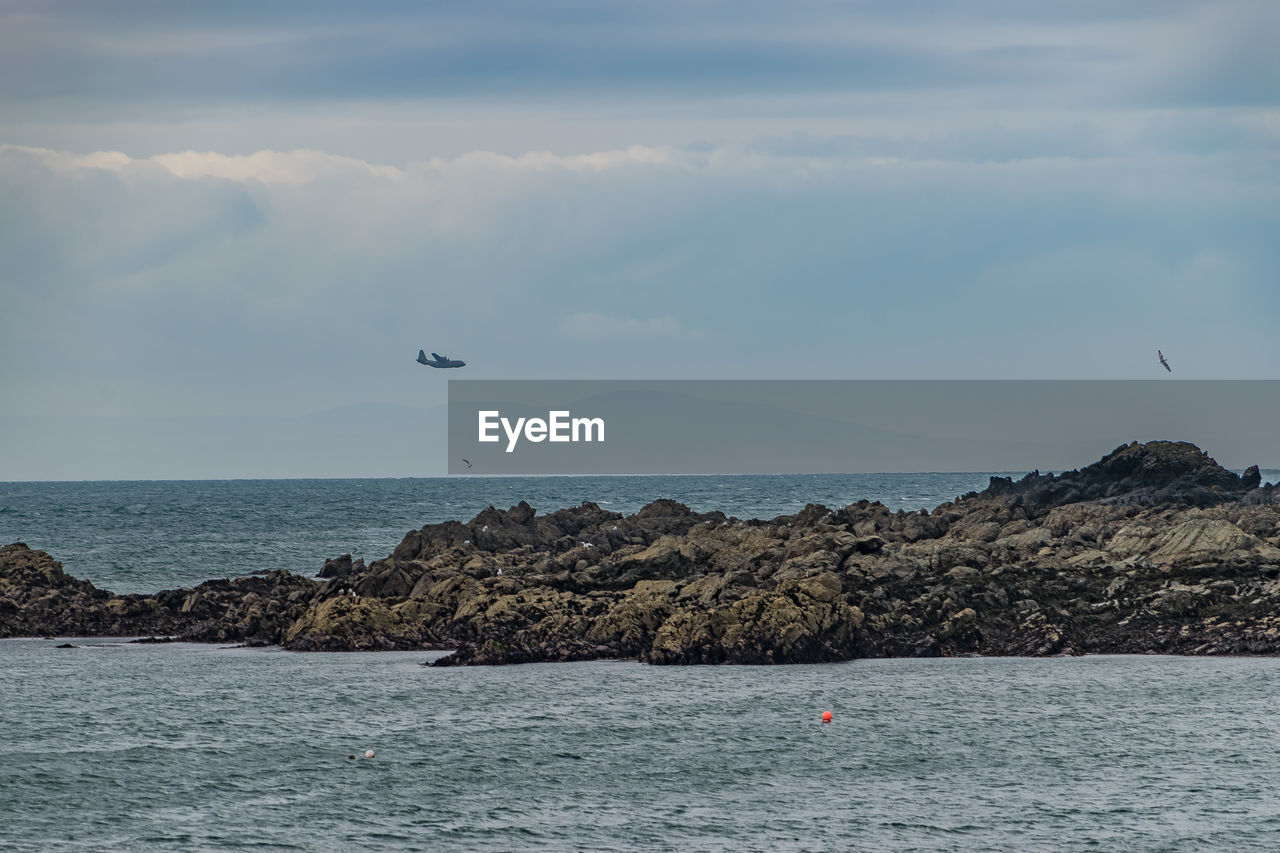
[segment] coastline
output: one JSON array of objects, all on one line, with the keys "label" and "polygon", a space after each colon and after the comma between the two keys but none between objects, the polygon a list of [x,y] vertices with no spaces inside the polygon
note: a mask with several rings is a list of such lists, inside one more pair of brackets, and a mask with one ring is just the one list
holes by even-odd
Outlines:
[{"label": "coastline", "polygon": [[1153,442],[1123,446],[1091,466],[1057,476],[993,477],[988,488],[924,512],[894,512],[867,500],[834,510],[814,504],[794,515],[746,521],[660,499],[628,517],[590,504],[541,516],[527,503],[409,532],[390,555],[367,565],[344,556],[325,562],[319,581],[280,571],[147,595],[116,596],[66,575],[49,555],[14,544],[0,550],[0,630],[5,636],[152,635],[215,643],[277,644],[296,651],[458,649],[442,665],[621,658],[658,664],[819,662],[866,657],[1115,653],[1280,654],[1277,587],[1280,574],[1280,509],[1274,487],[1261,485],[1256,469],[1233,475],[1189,443]]}]

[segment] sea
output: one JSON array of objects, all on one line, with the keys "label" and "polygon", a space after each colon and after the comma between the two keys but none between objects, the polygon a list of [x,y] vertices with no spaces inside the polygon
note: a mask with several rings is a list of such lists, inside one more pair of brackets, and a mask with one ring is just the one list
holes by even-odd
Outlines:
[{"label": "sea", "polygon": [[525,500],[542,514],[592,501],[607,510],[630,515],[659,497],[678,500],[696,511],[718,511],[741,518],[768,518],[798,512],[811,502],[838,508],[861,499],[880,500],[893,510],[929,508],[988,485],[992,473],[581,477],[448,477],[444,478],[51,482],[0,483],[0,544],[20,541],[54,555],[69,573],[117,593],[143,593],[195,585],[204,580],[245,575],[255,571],[281,569],[308,576],[316,575],[326,559],[348,553],[367,562],[388,556],[409,530],[449,520],[469,521],[490,505],[505,510]]},{"label": "sea", "polygon": [[[712,850],[1277,850],[1280,840],[1280,660],[1127,656],[862,660],[839,664],[766,667],[653,667],[629,661],[438,669],[421,666],[442,652],[309,654],[197,644],[136,645],[127,638],[37,638],[0,641],[0,850]],[[808,476],[495,478],[0,483],[0,544],[17,541],[50,551],[70,573],[117,592],[149,592],[269,568],[314,575],[325,559],[345,552],[369,560],[387,555],[409,529],[527,500],[542,513],[590,500],[626,514],[661,496],[743,518],[794,513],[813,501],[835,507],[865,498],[899,509],[929,508],[987,484],[990,473]]]}]

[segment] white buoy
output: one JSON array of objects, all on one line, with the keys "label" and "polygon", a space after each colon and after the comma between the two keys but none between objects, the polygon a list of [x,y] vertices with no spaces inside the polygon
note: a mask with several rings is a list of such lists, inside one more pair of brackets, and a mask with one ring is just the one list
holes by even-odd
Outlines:
[{"label": "white buoy", "polygon": [[366,759],[371,759],[375,757],[375,752],[371,749],[366,750],[364,754]]}]

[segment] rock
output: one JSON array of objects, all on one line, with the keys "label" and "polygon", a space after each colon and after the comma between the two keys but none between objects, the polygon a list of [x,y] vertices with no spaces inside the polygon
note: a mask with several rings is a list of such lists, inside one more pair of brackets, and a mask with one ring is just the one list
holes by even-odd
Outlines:
[{"label": "rock", "polygon": [[508,520],[513,524],[521,525],[526,524],[533,520],[536,512],[528,503],[522,500],[517,506],[512,508],[508,514]]},{"label": "rock", "polygon": [[1160,503],[1178,503],[1199,506],[1212,506],[1238,497],[1250,489],[1242,478],[1223,468],[1196,446],[1187,442],[1155,441],[1123,445],[1092,465],[1057,476],[1032,473],[1015,483],[1008,478],[993,478],[986,492],[965,497],[1017,498],[1022,506],[1036,514],[1058,506],[1086,501],[1105,500],[1115,504],[1154,505]]},{"label": "rock", "polygon": [[833,573],[796,582],[775,593],[754,593],[728,606],[705,610],[679,610],[659,628],[645,661],[657,664],[696,664],[725,663],[766,664],[847,660],[857,656],[862,613],[837,599],[840,582]]},{"label": "rock", "polygon": [[[357,569],[350,553],[339,556],[326,561],[317,575],[321,578],[343,578],[353,573]],[[363,568],[362,561],[359,568]]]},{"label": "rock", "polygon": [[940,639],[952,639],[977,622],[977,612],[971,608],[964,608],[948,618],[938,633]]},{"label": "rock", "polygon": [[1158,591],[1151,597],[1149,606],[1156,613],[1168,616],[1182,616],[1193,613],[1198,609],[1199,601],[1197,590],[1180,585]]},{"label": "rock", "polygon": [[1046,527],[1036,527],[994,539],[995,545],[1005,548],[1017,550],[1036,550],[1052,541],[1054,537]]},{"label": "rock", "polygon": [[276,643],[297,651],[453,648],[441,666],[626,658],[661,664],[784,663],[846,660],[861,656],[981,654],[1028,655],[1097,653],[1280,654],[1280,494],[1223,469],[1196,447],[1176,441],[1125,444],[1091,466],[1057,475],[1035,472],[1021,479],[993,478],[988,488],[922,512],[895,512],[864,500],[834,511],[813,503],[794,515],[744,521],[659,499],[627,517],[590,503],[541,515],[527,503],[409,531],[391,554],[366,566],[346,554],[324,563],[320,582],[276,571],[148,595],[115,595],[66,575],[54,558],[18,543],[0,548],[0,636],[151,636],[203,642]]},{"label": "rock", "polygon": [[860,554],[872,554],[877,553],[883,549],[886,543],[884,539],[878,536],[873,535],[858,539],[855,544],[855,550]]},{"label": "rock", "polygon": [[1222,554],[1237,550],[1252,548],[1262,544],[1231,523],[1224,520],[1199,518],[1186,521],[1153,539],[1153,544],[1157,547],[1149,554],[1154,561],[1165,562],[1188,558],[1201,559],[1207,554]]},{"label": "rock", "polygon": [[432,642],[415,618],[418,614],[413,602],[391,607],[382,600],[336,596],[323,601],[309,609],[291,626],[283,639],[285,649],[304,651],[407,650],[431,648]]},{"label": "rock", "polygon": [[672,581],[640,581],[628,592],[613,602],[594,621],[587,633],[587,639],[614,651],[616,656],[637,657],[648,651],[658,630],[677,609],[677,584]]},{"label": "rock", "polygon": [[265,576],[209,581],[194,590],[176,590],[147,595],[117,596],[64,574],[61,565],[46,553],[18,543],[0,548],[0,636],[135,636],[144,635],[216,642],[256,638],[278,641],[305,601],[318,590],[314,582],[278,571]]}]

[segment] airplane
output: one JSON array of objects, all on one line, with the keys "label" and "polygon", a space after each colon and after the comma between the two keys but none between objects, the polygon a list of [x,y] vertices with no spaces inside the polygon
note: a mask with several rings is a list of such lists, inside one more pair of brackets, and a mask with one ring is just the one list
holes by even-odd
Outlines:
[{"label": "airplane", "polygon": [[460,360],[452,360],[445,356],[432,352],[432,359],[428,359],[424,351],[420,349],[416,362],[435,368],[459,368],[464,367],[466,363]]},{"label": "airplane", "polygon": [[1159,362],[1165,367],[1166,371],[1171,372],[1171,368],[1163,354],[1160,350],[1157,350]]}]

